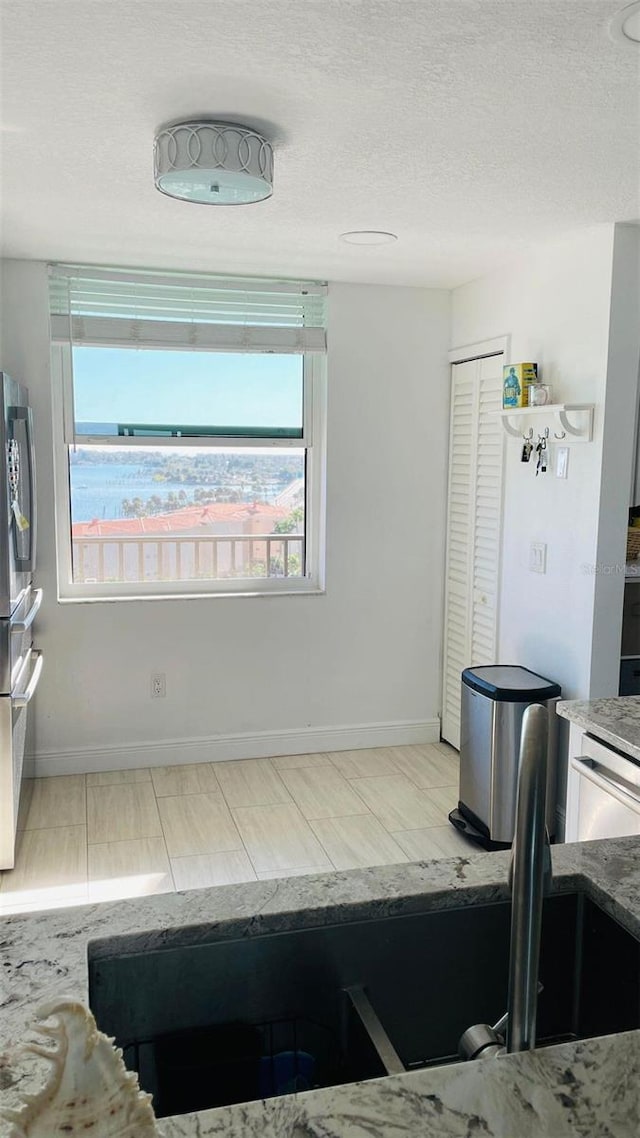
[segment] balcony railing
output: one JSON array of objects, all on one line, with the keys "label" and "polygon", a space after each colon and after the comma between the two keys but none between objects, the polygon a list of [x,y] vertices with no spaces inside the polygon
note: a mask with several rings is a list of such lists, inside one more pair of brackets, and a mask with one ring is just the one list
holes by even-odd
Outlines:
[{"label": "balcony railing", "polygon": [[263,577],[299,577],[305,575],[305,535],[293,534],[223,534],[190,536],[162,535],[92,536],[72,537],[73,579],[77,583],[199,580]]}]

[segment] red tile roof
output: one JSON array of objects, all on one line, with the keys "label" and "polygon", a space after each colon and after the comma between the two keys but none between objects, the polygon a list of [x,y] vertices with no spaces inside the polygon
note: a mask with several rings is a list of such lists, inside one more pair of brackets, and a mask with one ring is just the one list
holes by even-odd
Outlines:
[{"label": "red tile roof", "polygon": [[259,502],[251,503],[213,503],[202,506],[188,506],[172,512],[145,517],[107,520],[94,519],[90,522],[74,523],[72,527],[72,537],[102,537],[132,536],[136,534],[174,534],[178,531],[195,531],[204,527],[215,531],[216,523],[235,521],[241,533],[243,523],[259,518],[269,527],[290,512],[287,508]]}]

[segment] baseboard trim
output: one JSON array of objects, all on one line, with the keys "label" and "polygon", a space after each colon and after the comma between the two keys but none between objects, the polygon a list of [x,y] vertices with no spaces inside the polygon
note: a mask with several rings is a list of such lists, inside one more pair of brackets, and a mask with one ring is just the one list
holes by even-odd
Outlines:
[{"label": "baseboard trim", "polygon": [[216,762],[281,755],[298,754],[437,742],[440,737],[440,720],[435,718],[427,721],[407,721],[250,733],[138,743],[111,747],[40,751],[25,757],[24,772],[27,777],[44,777],[62,774],[82,773],[207,762]]}]

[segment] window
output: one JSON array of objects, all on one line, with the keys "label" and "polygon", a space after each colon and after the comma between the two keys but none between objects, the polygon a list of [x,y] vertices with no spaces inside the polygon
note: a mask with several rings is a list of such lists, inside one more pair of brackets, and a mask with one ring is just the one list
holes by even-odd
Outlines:
[{"label": "window", "polygon": [[50,269],[52,348],[54,392],[59,593],[62,600],[225,593],[266,593],[313,591],[322,587],[324,436],[324,285],[274,282],[55,266]]}]

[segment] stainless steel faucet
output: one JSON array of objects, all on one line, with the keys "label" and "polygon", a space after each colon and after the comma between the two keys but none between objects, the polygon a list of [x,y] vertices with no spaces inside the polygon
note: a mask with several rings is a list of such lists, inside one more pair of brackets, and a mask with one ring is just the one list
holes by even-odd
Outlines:
[{"label": "stainless steel faucet", "polygon": [[545,824],[548,756],[548,712],[542,705],[532,705],[524,711],[521,738],[515,827],[510,874],[512,898],[507,1037],[507,1052],[535,1049],[539,961],[543,898],[551,879],[551,862],[549,840]]},{"label": "stainless steel faucet", "polygon": [[499,1054],[503,1049],[502,1034],[506,1026],[506,1051],[514,1052],[535,1049],[537,1001],[540,988],[538,976],[543,899],[551,879],[550,845],[545,823],[548,757],[548,712],[542,705],[533,704],[526,709],[523,716],[519,758],[515,828],[509,877],[512,899],[508,1001],[508,1011],[495,1025],[477,1024],[467,1029],[459,1041],[459,1053],[463,1058],[472,1059]]}]

